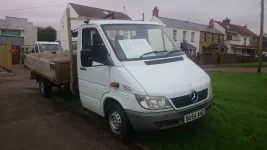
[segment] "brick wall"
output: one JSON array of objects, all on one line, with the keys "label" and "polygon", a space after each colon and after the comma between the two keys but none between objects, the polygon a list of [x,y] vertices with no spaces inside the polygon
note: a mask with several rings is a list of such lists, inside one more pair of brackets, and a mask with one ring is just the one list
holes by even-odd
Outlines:
[{"label": "brick wall", "polygon": [[[207,47],[212,44],[218,44],[218,41],[219,35],[221,36],[220,43],[220,44],[224,44],[224,40],[223,35],[217,34],[205,32],[201,32],[200,35],[200,40],[199,49],[200,53],[203,53],[203,46]],[[204,43],[204,34],[206,33],[206,40]],[[213,40],[212,42],[211,35],[213,34]]]}]

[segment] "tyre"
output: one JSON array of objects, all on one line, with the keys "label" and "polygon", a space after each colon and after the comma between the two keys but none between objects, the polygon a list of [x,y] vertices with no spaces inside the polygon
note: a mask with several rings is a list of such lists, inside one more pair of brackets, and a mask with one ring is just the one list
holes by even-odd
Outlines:
[{"label": "tyre", "polygon": [[115,103],[112,103],[108,105],[106,110],[107,110],[106,116],[107,118],[110,129],[111,134],[115,139],[119,141],[123,141],[127,139],[130,131],[131,130],[129,122],[127,117],[123,109],[119,104]]},{"label": "tyre", "polygon": [[39,82],[39,88],[41,93],[43,97],[47,98],[52,96],[52,85],[50,81],[44,78],[42,78]]}]

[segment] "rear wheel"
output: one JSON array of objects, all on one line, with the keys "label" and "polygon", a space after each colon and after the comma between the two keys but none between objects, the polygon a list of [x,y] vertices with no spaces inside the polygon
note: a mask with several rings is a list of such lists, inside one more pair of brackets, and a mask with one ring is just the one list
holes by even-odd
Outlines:
[{"label": "rear wheel", "polygon": [[39,82],[39,88],[41,93],[43,97],[47,98],[51,96],[52,94],[52,85],[50,81],[44,78],[42,78]]},{"label": "rear wheel", "polygon": [[106,111],[107,109],[107,117],[111,133],[111,134],[115,139],[119,141],[123,141],[123,140],[127,139],[129,133],[131,128],[130,127],[128,119],[124,111],[121,107],[121,106],[115,103],[112,103],[108,105]]}]

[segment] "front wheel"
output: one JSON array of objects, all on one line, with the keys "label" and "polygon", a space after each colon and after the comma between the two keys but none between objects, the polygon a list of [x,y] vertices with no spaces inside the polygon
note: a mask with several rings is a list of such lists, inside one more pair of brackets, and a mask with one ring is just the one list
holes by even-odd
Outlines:
[{"label": "front wheel", "polygon": [[39,88],[41,93],[43,97],[47,98],[51,96],[52,94],[52,85],[50,81],[44,78],[42,78],[39,82]]},{"label": "front wheel", "polygon": [[124,111],[121,107],[121,106],[115,103],[112,103],[108,105],[107,110],[108,111],[107,116],[108,121],[111,133],[114,138],[119,141],[123,141],[123,140],[127,139],[130,129],[130,127],[128,119]]}]

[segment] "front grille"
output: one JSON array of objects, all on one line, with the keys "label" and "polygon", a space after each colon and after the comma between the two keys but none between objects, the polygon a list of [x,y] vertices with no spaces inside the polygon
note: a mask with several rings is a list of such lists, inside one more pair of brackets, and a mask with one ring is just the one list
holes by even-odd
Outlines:
[{"label": "front grille", "polygon": [[[194,102],[190,99],[190,95],[186,95],[184,96],[173,98],[171,99],[176,108],[184,107],[192,104],[195,103],[195,102]],[[198,102],[202,101],[206,99],[208,95],[208,89],[204,89],[204,90],[197,92],[198,97],[198,101],[197,102]]]}]

